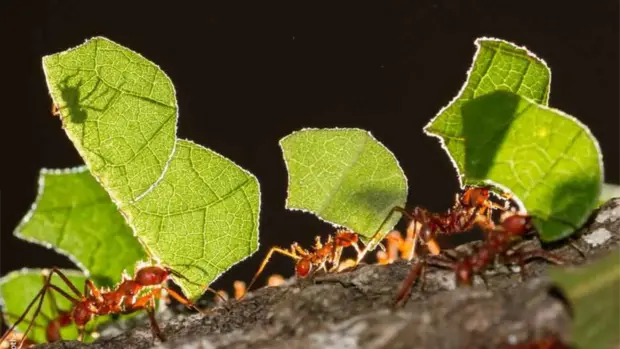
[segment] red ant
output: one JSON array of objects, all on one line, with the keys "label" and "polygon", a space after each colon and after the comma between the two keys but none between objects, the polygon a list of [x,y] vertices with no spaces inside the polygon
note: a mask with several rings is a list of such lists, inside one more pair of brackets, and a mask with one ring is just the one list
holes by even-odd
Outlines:
[{"label": "red ant", "polygon": [[[407,234],[405,240],[392,236],[388,236],[388,250],[396,248],[409,260],[413,260],[418,239],[422,239],[433,255],[438,255],[441,249],[435,239],[436,235],[446,235],[455,234],[471,230],[476,224],[487,230],[492,230],[494,226],[492,219],[492,213],[493,209],[507,210],[506,206],[501,206],[491,201],[489,189],[484,187],[468,187],[461,195],[457,195],[454,206],[446,212],[438,213],[433,213],[424,208],[418,206],[409,211],[402,207],[397,206],[392,208],[364,250],[359,254],[357,262],[361,261],[369,249],[374,248],[377,238],[381,237],[381,229],[387,223],[394,213],[400,213],[410,220],[406,230]],[[393,257],[387,256],[388,261]]]},{"label": "red ant", "polygon": [[532,229],[531,216],[517,213],[511,213],[503,218],[500,225],[487,232],[485,241],[473,254],[465,256],[457,260],[433,259],[429,256],[414,264],[407,278],[398,293],[395,301],[395,305],[403,301],[421,272],[423,281],[426,264],[455,270],[456,284],[469,286],[473,284],[473,276],[478,275],[487,283],[483,273],[498,257],[506,264],[517,262],[520,267],[521,277],[525,279],[525,261],[535,258],[542,258],[556,264],[564,264],[563,260],[556,256],[541,249],[525,252],[514,248],[516,242]]},{"label": "red ant", "polygon": [[[302,248],[296,243],[292,244],[289,250],[284,249],[280,247],[272,247],[267,254],[247,288],[249,290],[262,272],[274,252],[280,253],[297,261],[295,266],[296,276],[302,278],[307,276],[311,273],[313,268],[322,269],[327,272],[335,271],[339,269],[341,255],[344,248],[352,246],[359,254],[358,236],[355,232],[340,230],[334,236],[330,235],[325,243],[321,243],[321,239],[317,235],[313,251],[309,251]],[[327,264],[332,265],[328,271]]]},{"label": "red ant", "polygon": [[[78,340],[83,340],[86,326],[94,316],[113,314],[127,314],[146,309],[150,321],[152,332],[162,341],[166,340],[156,321],[154,313],[156,305],[155,300],[163,298],[161,291],[166,290],[168,294],[187,307],[202,312],[193,303],[178,293],[163,284],[172,276],[187,280],[183,275],[169,268],[154,265],[138,268],[133,278],[125,277],[113,290],[99,290],[90,279],[86,279],[83,293],[57,268],[53,268],[45,278],[44,285],[27,307],[25,311],[2,337],[0,342],[4,341],[24,319],[34,305],[38,301],[35,312],[20,342],[20,347],[25,343],[26,337],[40,312],[45,295],[50,290],[55,291],[73,303],[72,309],[68,312],[59,312],[57,318],[50,321],[46,329],[47,339],[52,341],[60,339],[59,331],[61,327],[69,325],[71,320],[78,327],[79,333]],[[54,274],[58,275],[69,288],[74,295],[70,294],[50,282]],[[138,295],[145,287],[149,288],[145,295]],[[206,290],[216,293],[216,292],[206,286]]]}]

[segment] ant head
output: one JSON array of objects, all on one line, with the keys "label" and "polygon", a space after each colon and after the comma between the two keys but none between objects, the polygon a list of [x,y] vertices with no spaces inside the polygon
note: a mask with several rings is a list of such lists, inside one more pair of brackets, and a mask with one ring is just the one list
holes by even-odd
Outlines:
[{"label": "ant head", "polygon": [[306,258],[302,258],[297,262],[296,267],[296,275],[299,277],[305,277],[310,273],[312,268],[312,264],[309,259]]},{"label": "ant head", "polygon": [[501,225],[505,231],[513,235],[522,235],[532,229],[531,216],[523,214],[511,214],[503,218]]}]

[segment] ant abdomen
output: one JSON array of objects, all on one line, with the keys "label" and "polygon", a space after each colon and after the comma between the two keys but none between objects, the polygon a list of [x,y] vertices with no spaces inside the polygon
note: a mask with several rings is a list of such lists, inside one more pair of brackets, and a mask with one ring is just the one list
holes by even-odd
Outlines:
[{"label": "ant abdomen", "polygon": [[156,266],[150,266],[148,267],[143,267],[136,273],[135,280],[140,286],[153,286],[162,284],[169,277],[169,273],[166,269]]},{"label": "ant abdomen", "polygon": [[310,273],[312,266],[312,265],[309,259],[303,258],[298,261],[296,265],[296,275],[299,277],[305,277]]},{"label": "ant abdomen", "polygon": [[527,215],[515,214],[505,218],[502,223],[502,226],[505,231],[514,235],[521,235],[530,229],[531,229],[531,217]]}]

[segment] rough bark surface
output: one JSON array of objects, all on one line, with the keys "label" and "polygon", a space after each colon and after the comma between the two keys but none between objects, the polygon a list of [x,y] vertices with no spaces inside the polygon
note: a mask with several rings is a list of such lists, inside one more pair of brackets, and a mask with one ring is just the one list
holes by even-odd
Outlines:
[{"label": "rough bark surface", "polygon": [[[544,272],[550,265],[544,261],[535,260],[527,264],[527,282],[521,282],[519,273],[508,267],[498,267],[488,274],[488,289],[477,279],[474,287],[455,287],[454,273],[448,270],[429,268],[424,290],[420,290],[418,283],[405,306],[394,310],[392,306],[394,297],[410,269],[410,263],[400,262],[387,266],[364,265],[348,272],[318,276],[310,280],[290,280],[286,285],[274,288],[264,288],[250,294],[242,301],[230,301],[226,304],[212,309],[211,314],[178,315],[168,319],[160,319],[160,324],[168,341],[162,344],[154,338],[148,325],[143,324],[115,336],[102,338],[91,344],[69,341],[42,345],[38,348],[104,349],[233,348],[280,348],[284,349],[307,348],[500,348],[507,342],[521,342],[554,334],[566,339],[571,320],[569,306],[553,289]],[[566,240],[545,248],[560,256],[570,264],[588,263],[617,248],[620,240],[620,199],[613,199],[601,207],[579,234],[575,242],[585,253],[585,259]],[[535,240],[530,240],[531,248],[540,244]]]}]

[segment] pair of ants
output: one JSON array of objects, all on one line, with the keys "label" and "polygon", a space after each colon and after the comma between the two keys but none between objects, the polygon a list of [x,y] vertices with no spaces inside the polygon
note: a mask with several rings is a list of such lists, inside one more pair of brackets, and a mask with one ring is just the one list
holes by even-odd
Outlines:
[{"label": "pair of ants", "polygon": [[[307,277],[314,269],[328,272],[339,271],[355,266],[361,262],[367,253],[380,243],[382,228],[394,214],[399,213],[409,221],[404,240],[399,232],[393,231],[386,236],[387,247],[378,252],[378,262],[384,264],[392,262],[400,256],[410,261],[417,258],[395,299],[394,306],[405,300],[416,280],[421,277],[423,283],[426,266],[430,265],[454,270],[457,284],[471,286],[476,275],[486,281],[484,272],[498,260],[506,264],[519,264],[522,278],[525,278],[525,262],[539,257],[555,264],[564,264],[562,259],[540,248],[524,252],[517,244],[532,230],[532,216],[510,210],[510,196],[505,194],[500,196],[503,206],[491,200],[490,188],[482,187],[467,187],[456,199],[454,205],[447,212],[434,213],[422,207],[416,207],[410,210],[400,207],[392,208],[373,237],[369,240],[364,249],[360,249],[357,234],[344,230],[338,231],[323,244],[318,237],[312,250],[305,250],[295,243],[287,250],[280,247],[271,248],[248,287],[251,287],[274,253],[278,253],[296,260],[295,268],[297,277]],[[456,257],[442,251],[436,239],[439,235],[452,235],[471,231],[476,226],[484,232],[484,239],[473,253]],[[357,253],[357,260],[352,263],[341,263],[340,258],[344,249],[351,246]],[[423,254],[416,254],[418,244],[425,245],[427,252]],[[494,220],[495,212],[501,213],[498,225]]]},{"label": "pair of ants", "polygon": [[[295,271],[297,277],[307,277],[316,271],[335,272],[355,266],[361,262],[367,253],[380,243],[382,228],[395,213],[401,213],[408,221],[405,239],[392,233],[387,238],[388,262],[394,260],[395,250],[408,260],[417,259],[396,297],[395,305],[405,300],[416,280],[421,276],[423,281],[427,265],[453,269],[458,285],[471,285],[476,274],[484,279],[484,271],[498,259],[508,264],[519,263],[522,274],[525,261],[534,258],[543,258],[558,264],[563,264],[561,259],[541,249],[525,252],[515,248],[515,244],[532,228],[530,216],[509,211],[507,199],[503,206],[491,201],[488,188],[478,187],[469,187],[462,194],[457,196],[453,207],[443,213],[433,213],[421,207],[416,207],[409,211],[401,207],[394,207],[364,248],[360,248],[358,235],[352,231],[340,230],[329,236],[323,244],[318,236],[315,244],[309,251],[295,243],[288,249],[274,247],[268,252],[247,288],[239,291],[235,298],[240,299],[254,284],[275,252],[296,260]],[[188,280],[184,276],[170,268],[154,265],[138,268],[132,278],[124,276],[123,281],[111,290],[98,289],[91,280],[86,280],[83,293],[79,291],[61,271],[55,268],[45,277],[43,287],[7,332],[0,339],[2,344],[24,319],[36,303],[36,309],[18,347],[28,343],[27,335],[40,311],[45,296],[53,291],[72,302],[71,311],[58,311],[55,318],[47,319],[46,338],[49,342],[60,340],[60,329],[75,323],[79,331],[79,339],[83,340],[86,326],[93,317],[112,314],[128,314],[143,310],[147,311],[152,331],[161,341],[166,340],[155,318],[156,301],[164,298],[163,290],[186,307],[202,312],[188,299],[166,286],[166,282],[172,276]],[[474,253],[456,258],[442,252],[436,239],[440,235],[452,235],[472,230],[476,225],[485,232],[485,239]],[[341,259],[343,250],[349,247],[355,248],[357,260],[342,263]],[[71,294],[51,283],[51,278],[55,273],[71,289]],[[416,254],[417,244],[425,245],[427,254]],[[499,224],[495,224],[493,216],[496,211],[503,211]],[[204,287],[222,298],[222,294]]]}]

